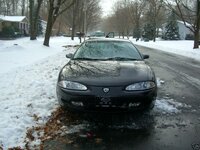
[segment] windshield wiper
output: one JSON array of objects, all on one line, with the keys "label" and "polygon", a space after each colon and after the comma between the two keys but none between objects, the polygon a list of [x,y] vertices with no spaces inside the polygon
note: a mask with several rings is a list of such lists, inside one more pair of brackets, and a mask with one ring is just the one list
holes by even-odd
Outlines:
[{"label": "windshield wiper", "polygon": [[105,60],[119,60],[120,62],[120,60],[124,61],[125,60],[126,61],[131,60],[135,61],[133,60],[139,60],[137,59],[132,58],[120,57],[114,57],[110,58],[106,58]]},{"label": "windshield wiper", "polygon": [[101,59],[89,58],[73,58],[73,60],[99,60]]},{"label": "windshield wiper", "polygon": [[124,61],[129,61],[132,60],[130,61],[140,60],[138,59],[131,58],[119,57],[114,57],[101,59],[99,58],[100,59],[92,58],[85,58],[79,57],[81,58],[73,58],[73,60],[85,60],[98,61],[98,60],[101,61],[113,60]]}]

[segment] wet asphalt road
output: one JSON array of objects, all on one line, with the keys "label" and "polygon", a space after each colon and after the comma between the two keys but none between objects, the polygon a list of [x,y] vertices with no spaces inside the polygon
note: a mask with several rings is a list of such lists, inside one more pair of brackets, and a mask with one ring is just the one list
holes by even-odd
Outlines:
[{"label": "wet asphalt road", "polygon": [[132,150],[136,149],[143,150],[200,150],[200,62],[184,57],[138,46],[138,47],[142,53],[151,55],[147,61],[154,70],[157,77],[164,81],[158,91],[158,100],[167,99],[172,99],[177,102],[184,104],[191,107],[180,107],[178,113],[164,113],[161,111],[153,111],[144,113],[124,114],[98,114],[92,115],[84,114],[71,117],[73,121],[67,122],[69,115],[63,116],[62,120],[65,122],[66,126],[78,131],[56,138],[56,139],[45,141],[44,145],[44,149],[49,150],[74,150],[78,149],[91,150]]}]

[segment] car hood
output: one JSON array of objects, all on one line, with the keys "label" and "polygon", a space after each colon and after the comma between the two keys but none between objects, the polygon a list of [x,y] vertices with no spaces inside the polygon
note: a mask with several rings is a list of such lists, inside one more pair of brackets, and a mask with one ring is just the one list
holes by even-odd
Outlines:
[{"label": "car hood", "polygon": [[144,81],[154,81],[155,77],[153,72],[151,68],[143,61],[84,61],[71,60],[69,63],[65,65],[61,71],[59,76],[59,80],[67,80],[74,81],[85,84],[85,85],[106,86],[110,86],[127,85],[133,83]]}]

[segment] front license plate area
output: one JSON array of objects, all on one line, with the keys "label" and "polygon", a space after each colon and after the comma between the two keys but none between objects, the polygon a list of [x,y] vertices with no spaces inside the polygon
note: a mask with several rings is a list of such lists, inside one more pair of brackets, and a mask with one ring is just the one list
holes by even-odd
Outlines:
[{"label": "front license plate area", "polygon": [[96,106],[99,107],[111,107],[112,105],[111,99],[108,97],[102,97],[104,98],[100,98],[100,99]]}]

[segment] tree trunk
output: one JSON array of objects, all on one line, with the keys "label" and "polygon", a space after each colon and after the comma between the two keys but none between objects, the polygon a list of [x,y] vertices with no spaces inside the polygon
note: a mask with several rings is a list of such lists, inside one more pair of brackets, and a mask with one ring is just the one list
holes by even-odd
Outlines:
[{"label": "tree trunk", "polygon": [[[64,1],[59,0],[55,1],[54,0],[50,0],[49,3],[50,7],[49,5],[49,10],[47,24],[46,30],[45,37],[43,45],[48,46],[49,46],[49,42],[52,30],[52,28],[58,16],[60,15],[68,9],[74,4],[74,1],[73,1],[65,8],[61,11],[59,13],[60,8]],[[55,2],[57,2],[56,6],[54,6],[55,4]]]},{"label": "tree trunk", "polygon": [[12,0],[12,15],[17,15],[15,14],[16,12],[16,4],[14,0]]},{"label": "tree trunk", "polygon": [[196,21],[196,29],[194,33],[194,45],[193,49],[195,49],[199,48],[199,39],[200,41],[199,37],[200,25],[200,0],[197,0],[197,6]]},{"label": "tree trunk", "polygon": [[73,4],[73,14],[72,18],[73,16],[72,21],[72,29],[71,36],[71,40],[74,40],[75,33],[76,23],[75,25],[76,15],[76,9],[75,5],[76,5],[78,4],[76,4],[77,2],[76,0],[75,4],[74,6]]},{"label": "tree trunk", "polygon": [[[156,22],[156,18],[154,18],[154,24],[153,22],[154,26],[153,31],[154,29],[153,34],[153,42],[157,41],[156,40],[156,29],[157,25]],[[155,15],[155,17],[156,17],[156,16]]]},{"label": "tree trunk", "polygon": [[[141,18],[137,17],[138,20],[136,22],[136,28],[135,26],[136,32],[136,39],[139,39],[141,35],[139,34],[141,34],[140,31],[140,24],[139,19]],[[134,39],[134,34],[133,37]]]},{"label": "tree trunk", "polygon": [[[45,36],[44,43],[42,44],[49,47],[49,44],[50,38],[52,31],[52,25],[49,23],[47,23],[46,31]],[[48,19],[48,21],[49,21],[49,20]]]},{"label": "tree trunk", "polygon": [[127,39],[129,39],[129,30],[127,28]]},{"label": "tree trunk", "polygon": [[39,0],[37,1],[37,5],[34,4],[34,0],[30,0],[30,40],[36,40],[37,35],[38,21],[39,13],[41,5],[43,0]]},{"label": "tree trunk", "polygon": [[196,21],[196,28],[194,32],[194,45],[193,49],[198,48],[199,48],[199,43],[200,45],[199,40],[199,32],[200,28],[199,30],[200,26],[200,0],[197,0],[197,6]]},{"label": "tree trunk", "polygon": [[123,30],[122,34],[123,40],[124,38],[124,32]]},{"label": "tree trunk", "polygon": [[83,4],[83,2],[82,0],[80,5],[81,5],[78,15],[79,13],[78,18],[78,27],[79,31],[78,29],[79,32],[83,32],[83,22],[84,24],[83,19],[82,15],[83,17],[82,13],[79,12],[83,12],[83,6],[82,8]]},{"label": "tree trunk", "polygon": [[193,49],[195,49],[199,48],[199,29],[195,31],[194,34],[194,44]]},{"label": "tree trunk", "polygon": [[62,17],[62,15],[60,15],[58,27],[57,36],[60,36],[61,30],[62,20],[63,22]]},{"label": "tree trunk", "polygon": [[25,0],[22,0],[22,10],[21,15],[24,16],[25,14]]},{"label": "tree trunk", "polygon": [[30,14],[30,18],[29,16],[30,20],[30,40],[34,40],[33,36],[31,36],[35,33],[33,33],[34,31],[34,24],[33,20],[34,22],[33,15],[34,5],[34,1],[33,0],[29,0],[29,4]]},{"label": "tree trunk", "polygon": [[53,14],[53,5],[50,4],[49,12],[47,24],[46,30],[45,37],[43,45],[48,46],[49,48],[49,43],[52,30],[53,22],[53,16],[52,18]]}]

